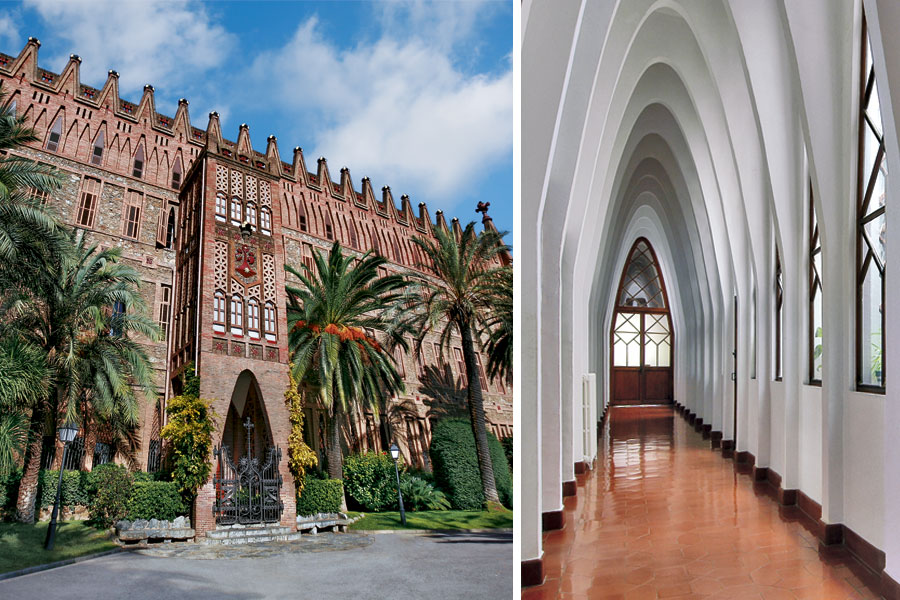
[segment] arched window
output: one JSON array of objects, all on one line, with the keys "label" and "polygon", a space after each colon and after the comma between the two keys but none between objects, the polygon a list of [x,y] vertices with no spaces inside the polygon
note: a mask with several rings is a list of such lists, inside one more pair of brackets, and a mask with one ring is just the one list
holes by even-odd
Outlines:
[{"label": "arched window", "polygon": [[857,300],[856,304],[857,388],[867,391],[884,393],[885,380],[884,355],[885,341],[884,298],[885,248],[886,238],[885,221],[887,163],[885,157],[884,132],[874,68],[864,14],[862,32],[858,158],[857,215]]},{"label": "arched window", "polygon": [[220,290],[215,292],[214,296],[213,315],[213,330],[220,333],[225,333],[226,307],[226,300],[225,293]]},{"label": "arched window", "polygon": [[264,309],[264,330],[267,341],[273,342],[277,340],[276,309],[274,303],[270,302],[266,302]]},{"label": "arched window", "polygon": [[250,224],[252,232],[257,230],[257,205],[253,202],[248,202],[246,209],[246,221]]},{"label": "arched window", "polygon": [[324,217],[325,225],[325,235],[328,240],[334,240],[334,235],[333,231],[332,220],[330,214],[326,212]]},{"label": "arched window", "polygon": [[810,226],[809,257],[809,376],[809,384],[821,384],[822,376],[823,327],[821,270],[822,258],[821,243],[815,209],[811,180],[810,179],[809,200],[809,222]]},{"label": "arched window", "polygon": [[348,224],[349,235],[350,243],[351,247],[355,249],[359,249],[358,240],[355,223],[351,216],[351,218]]},{"label": "arched window", "polygon": [[57,152],[61,137],[62,127],[62,115],[56,120],[51,129],[45,145],[45,149],[51,152]]},{"label": "arched window", "polygon": [[271,212],[268,207],[262,207],[260,210],[260,229],[263,234],[267,235],[271,235],[272,231],[272,225]]},{"label": "arched window", "polygon": [[217,221],[225,222],[227,219],[227,203],[225,193],[220,191],[216,193],[215,216]]},{"label": "arched window", "polygon": [[142,178],[144,166],[144,147],[141,143],[138,148],[134,158],[133,171],[133,177],[138,178]]},{"label": "arched window", "polygon": [[257,339],[261,338],[260,337],[259,323],[260,313],[259,301],[252,297],[248,302],[247,320],[248,334],[250,338]]},{"label": "arched window", "polygon": [[182,161],[180,157],[178,157],[175,162],[172,170],[172,174],[171,185],[172,189],[179,189],[182,179]]},{"label": "arched window", "polygon": [[782,380],[783,310],[783,276],[780,257],[780,253],[776,242],[775,249],[775,267],[774,290],[774,305],[775,327],[774,337],[775,353],[774,378],[777,382]]},{"label": "arched window", "polygon": [[167,224],[166,235],[165,247],[168,249],[172,249],[174,244],[176,227],[175,222],[175,210],[173,206],[169,212]]},{"label": "arched window", "polygon": [[232,296],[231,303],[231,312],[230,317],[231,329],[231,333],[235,335],[243,335],[243,307],[244,309],[243,301],[240,295],[236,294]]},{"label": "arched window", "polygon": [[241,226],[242,210],[242,206],[240,198],[234,195],[231,200],[231,224],[237,226]]},{"label": "arched window", "polygon": [[302,232],[307,232],[308,230],[307,216],[302,198],[299,204],[299,209],[298,213],[299,217],[299,226]]},{"label": "arched window", "polygon": [[95,139],[90,160],[91,163],[98,166],[102,166],[102,161],[104,149],[104,132],[102,129]]}]

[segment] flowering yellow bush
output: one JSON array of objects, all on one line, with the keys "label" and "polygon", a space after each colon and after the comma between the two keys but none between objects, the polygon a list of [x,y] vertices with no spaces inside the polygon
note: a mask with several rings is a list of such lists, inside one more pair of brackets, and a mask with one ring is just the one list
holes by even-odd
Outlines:
[{"label": "flowering yellow bush", "polygon": [[305,484],[305,477],[306,469],[316,466],[318,462],[317,454],[305,443],[303,434],[304,418],[302,397],[298,390],[297,381],[289,374],[289,386],[284,395],[289,414],[291,425],[291,430],[288,440],[288,466],[295,479],[296,490],[298,495],[302,492]]}]

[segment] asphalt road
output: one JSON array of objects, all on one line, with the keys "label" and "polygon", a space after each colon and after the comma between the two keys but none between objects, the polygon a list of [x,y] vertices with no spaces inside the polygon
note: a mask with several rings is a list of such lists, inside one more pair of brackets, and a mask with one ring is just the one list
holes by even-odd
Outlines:
[{"label": "asphalt road", "polygon": [[488,533],[416,534],[371,534],[368,546],[328,551],[282,551],[251,558],[221,558],[206,560],[193,558],[148,556],[131,552],[120,553],[0,582],[0,600],[78,600],[209,599],[378,599],[513,599],[512,532]]}]

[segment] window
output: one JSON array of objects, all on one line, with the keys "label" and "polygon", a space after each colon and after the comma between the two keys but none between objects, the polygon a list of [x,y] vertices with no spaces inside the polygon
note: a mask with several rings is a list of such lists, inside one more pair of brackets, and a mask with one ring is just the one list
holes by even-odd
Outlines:
[{"label": "window", "polygon": [[231,333],[235,335],[243,335],[243,301],[240,295],[233,295],[231,301]]},{"label": "window", "polygon": [[45,147],[45,149],[51,152],[57,152],[61,137],[62,125],[62,117],[60,115],[51,128]]},{"label": "window", "polygon": [[161,284],[160,290],[161,294],[158,323],[164,339],[168,338],[168,329],[170,321],[171,293],[171,285]]},{"label": "window", "polygon": [[264,330],[267,341],[274,342],[277,338],[276,333],[277,329],[276,312],[275,305],[271,302],[266,302],[264,309]]},{"label": "window", "polygon": [[263,234],[267,235],[271,235],[272,231],[272,218],[270,209],[267,207],[262,207],[260,211],[260,229]]},{"label": "window", "polygon": [[143,174],[144,164],[144,148],[143,144],[139,145],[139,146],[135,155],[133,167],[133,177],[137,178],[141,178]]},{"label": "window", "polygon": [[176,228],[175,223],[175,210],[174,207],[170,209],[167,221],[165,243],[165,248],[172,249],[175,241],[175,232]]},{"label": "window", "polygon": [[864,390],[883,393],[885,384],[884,354],[885,342],[884,298],[885,246],[886,241],[885,220],[887,166],[881,114],[874,68],[864,14],[862,35],[858,161],[857,284],[856,321],[857,367],[857,387]]},{"label": "window", "polygon": [[259,330],[259,317],[260,319],[259,302],[255,298],[251,298],[248,303],[247,319],[248,323],[248,333],[251,338],[259,339],[260,335]]},{"label": "window", "polygon": [[489,391],[488,381],[482,362],[480,353],[476,353],[476,362],[480,378],[480,383],[482,390],[486,392]]},{"label": "window", "polygon": [[242,206],[241,201],[238,196],[233,196],[231,200],[231,224],[237,226],[241,226],[242,210]]},{"label": "window", "polygon": [[125,312],[125,304],[119,301],[115,301],[113,305],[113,309],[111,317],[111,324],[109,333],[112,337],[121,334],[121,329],[117,329],[116,326],[117,322],[120,318]]},{"label": "window", "polygon": [[94,219],[101,188],[99,180],[91,178],[85,177],[82,184],[82,188],[78,210],[76,216],[76,222],[78,226],[89,228],[94,227]]},{"label": "window", "polygon": [[224,333],[225,329],[226,300],[224,292],[216,291],[214,295],[213,314],[213,329],[217,332]]},{"label": "window", "polygon": [[[420,382],[426,383],[426,376],[425,355],[424,357],[425,349],[424,344],[416,354],[417,370],[417,375]],[[411,340],[411,347],[415,348],[414,344]]]},{"label": "window", "polygon": [[355,249],[359,249],[355,222],[351,219],[348,225],[350,243],[351,247]]},{"label": "window", "polygon": [[406,374],[404,362],[404,354],[403,350],[399,345],[394,348],[393,356],[396,367],[397,372],[401,379],[406,379]]},{"label": "window", "polygon": [[248,202],[246,210],[247,214],[246,220],[251,225],[251,231],[256,231],[257,227],[257,208],[255,202]]},{"label": "window", "polygon": [[466,367],[463,357],[461,349],[457,347],[453,348],[455,356],[457,363],[460,380],[462,388],[467,388],[468,386]]},{"label": "window", "polygon": [[306,232],[308,231],[307,218],[304,204],[302,198],[299,205],[299,224],[301,231]]},{"label": "window", "polygon": [[182,162],[180,157],[175,160],[172,172],[171,189],[179,189],[182,179]]},{"label": "window", "polygon": [[779,250],[776,242],[775,251],[775,266],[774,299],[775,329],[774,335],[775,353],[774,380],[778,381],[782,381],[782,345],[783,323],[783,277]]},{"label": "window", "polygon": [[225,194],[222,192],[217,192],[216,196],[215,209],[215,216],[217,221],[225,222],[227,219],[227,204]]},{"label": "window", "polygon": [[102,166],[102,161],[104,149],[104,132],[101,130],[95,139],[90,160],[91,164],[99,166]]},{"label": "window", "polygon": [[334,238],[332,223],[331,219],[330,214],[326,213],[325,218],[325,232],[327,240],[333,240]]},{"label": "window", "polygon": [[34,202],[36,202],[42,205],[45,205],[50,197],[49,192],[39,190],[36,188],[29,188],[28,193],[28,199]]},{"label": "window", "polygon": [[143,197],[140,192],[129,190],[126,195],[126,201],[124,206],[123,227],[123,236],[137,240],[140,230],[140,222]]},{"label": "window", "polygon": [[811,180],[810,181],[809,208],[810,238],[809,245],[809,288],[810,292],[809,305],[809,383],[814,384],[821,384],[822,375],[823,329],[822,296],[821,268],[822,260],[821,243],[815,209]]}]

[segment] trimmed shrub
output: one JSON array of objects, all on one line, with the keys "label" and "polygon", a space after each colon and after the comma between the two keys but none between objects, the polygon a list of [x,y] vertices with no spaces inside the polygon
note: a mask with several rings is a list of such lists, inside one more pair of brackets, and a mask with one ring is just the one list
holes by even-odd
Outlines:
[{"label": "trimmed shrub", "polygon": [[503,437],[500,441],[504,451],[508,464],[511,473],[513,469],[513,437]]},{"label": "trimmed shrub", "polygon": [[105,472],[115,471],[118,472],[124,472],[127,470],[124,466],[111,463],[95,466],[91,472],[83,472],[82,477],[82,484],[84,492],[89,501],[88,504],[97,495],[98,489],[98,482]]},{"label": "trimmed shrub", "polygon": [[[420,477],[405,475],[401,479],[401,488],[403,499],[405,509],[410,511],[427,510],[449,510],[451,506],[444,493],[438,490],[431,484]],[[399,509],[399,504],[395,498],[394,508]]]},{"label": "trimmed shrub", "polygon": [[389,510],[397,504],[396,477],[395,470],[392,458],[386,453],[367,452],[363,454],[351,455],[345,459],[343,468],[344,484],[348,497],[361,509],[368,512],[375,512]]},{"label": "trimmed shrub", "polygon": [[22,469],[17,467],[4,475],[0,475],[0,516],[14,509],[18,491],[19,482],[22,476]]},{"label": "trimmed shrub", "polygon": [[174,482],[153,481],[134,481],[131,497],[127,504],[127,516],[128,520],[143,519],[148,519],[172,520],[179,516],[186,514],[186,509],[181,496]]},{"label": "trimmed shrub", "polygon": [[[462,510],[481,510],[484,505],[484,497],[475,446],[474,436],[468,419],[460,418],[449,418],[438,422],[433,431],[430,453],[437,485],[446,492],[453,507]],[[488,439],[496,485],[501,502],[508,507],[512,507],[511,479],[507,462],[502,446],[494,435],[488,431]]]},{"label": "trimmed shrub", "polygon": [[298,497],[296,511],[298,516],[314,515],[320,513],[335,513],[340,511],[344,492],[342,481],[337,479],[321,479],[307,478],[302,494]]},{"label": "trimmed shrub", "polygon": [[[80,471],[68,470],[63,472],[60,506],[86,505],[90,504],[90,497],[85,491],[83,483],[84,473]],[[39,488],[38,495],[41,508],[48,507],[54,505],[59,477],[59,470],[40,470],[38,482]]]},{"label": "trimmed shrub", "polygon": [[107,527],[111,525],[116,521],[125,518],[134,483],[132,474],[122,467],[117,468],[99,469],[92,484],[96,486],[96,495],[93,499],[90,509],[91,520],[98,526]]}]

